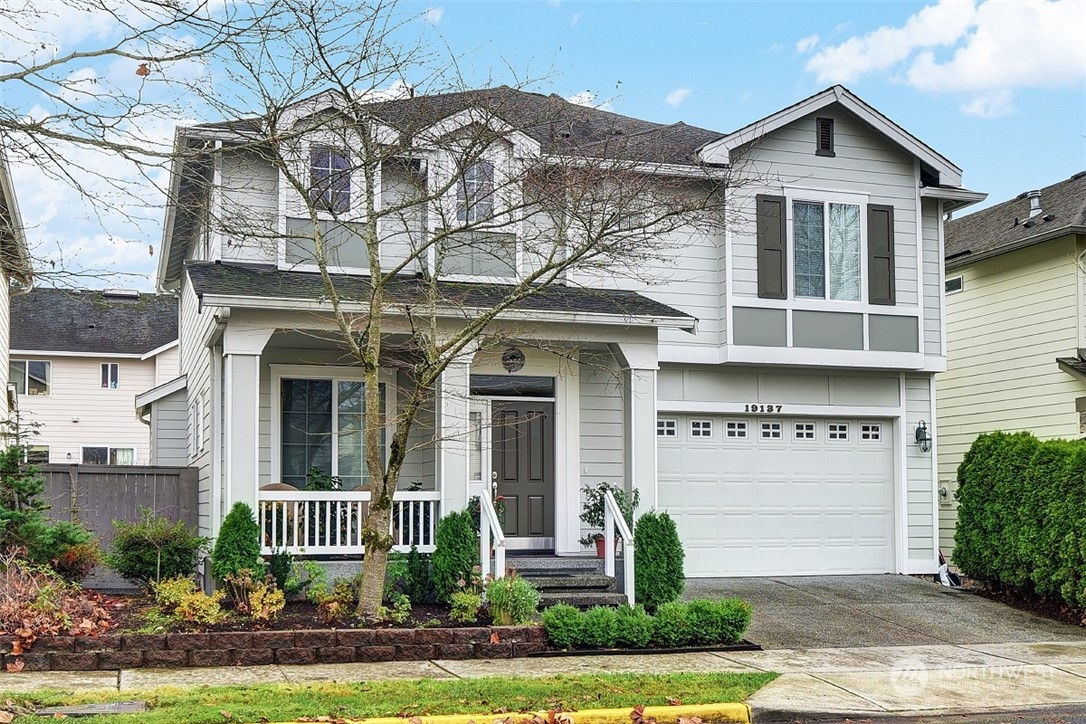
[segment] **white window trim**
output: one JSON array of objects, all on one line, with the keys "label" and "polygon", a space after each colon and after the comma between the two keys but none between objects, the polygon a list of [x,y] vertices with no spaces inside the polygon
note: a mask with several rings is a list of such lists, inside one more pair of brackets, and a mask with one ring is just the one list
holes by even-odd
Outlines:
[{"label": "white window trim", "polygon": [[[693,418],[689,420],[688,432],[691,440],[709,440],[715,438],[715,426],[713,420],[708,418]],[[699,434],[695,434],[695,425],[703,426],[697,429]],[[703,427],[707,424],[707,428]],[[708,434],[705,433],[707,429]]]},{"label": "white window trim", "polygon": [[81,443],[79,447],[80,453],[80,464],[84,464],[83,462],[85,455],[85,449],[92,448],[104,448],[108,451],[106,455],[107,459],[104,465],[109,466],[114,464],[109,462],[110,454],[115,450],[132,450],[133,464],[137,464],[138,445],[129,443],[125,444],[87,443]]},{"label": "white window trim", "polygon": [[[964,275],[956,275],[954,276],[944,278],[944,294],[949,295],[958,294],[964,291]],[[947,291],[946,286],[947,283],[954,280],[959,280],[961,284],[958,289]]]},{"label": "white window trim", "polygon": [[[730,420],[726,419],[722,428],[722,435],[724,440],[731,440],[750,439],[750,426],[746,420]],[[728,425],[736,426],[729,431]],[[736,434],[730,435],[728,432],[733,432]]]},{"label": "white window trim", "polygon": [[[792,440],[796,442],[808,444],[819,442],[819,425],[815,421],[797,420],[793,420],[791,424],[792,428]],[[799,437],[797,427],[798,425],[811,426],[812,437]]]},{"label": "white window trim", "polygon": [[[52,360],[44,359],[36,357],[29,357],[17,359],[9,359],[9,374],[11,363],[21,362],[25,364],[23,375],[23,386],[24,392],[18,394],[21,397],[30,397],[39,398],[52,396],[53,386]],[[46,394],[32,395],[26,390],[29,390],[29,362],[39,362],[48,364],[48,371],[47,390]]]},{"label": "white window trim", "polygon": [[[758,425],[759,439],[766,440],[771,440],[782,441],[785,439],[784,434],[784,425],[783,421],[777,420],[759,420]],[[777,437],[771,434],[774,430],[770,426],[769,430],[770,434],[766,436],[766,428],[762,427],[768,425],[776,425],[779,427],[776,431],[780,433]]]},{"label": "white window trim", "polygon": [[[120,364],[116,362],[103,362],[100,367],[99,382],[100,389],[107,389],[112,390],[121,389],[119,370]],[[103,368],[108,368],[107,375],[108,381],[112,382],[113,378],[113,369],[116,368],[116,386],[109,385],[103,386],[101,384],[101,372]]]},{"label": "white window trim", "polygon": [[[870,200],[868,194],[848,194],[836,192],[808,190],[789,190],[786,194],[786,232],[790,263],[787,270],[788,282],[788,296],[786,301],[793,302],[792,308],[818,310],[874,311],[887,305],[870,305],[868,298],[869,291],[867,209]],[[860,244],[860,298],[856,300],[832,300],[828,298],[830,261],[829,238],[828,233],[824,236],[823,245],[825,285],[826,298],[802,297],[795,295],[795,262],[794,205],[798,203],[822,204],[825,210],[824,225],[828,232],[829,217],[828,208],[830,203],[854,205],[859,207]]]},{"label": "white window trim", "polygon": [[[850,442],[852,439],[852,434],[851,423],[847,422],[827,422],[827,442]],[[831,430],[831,426],[836,426],[838,430]],[[844,433],[845,437],[839,437],[842,432]],[[843,432],[840,428],[843,427]]]},{"label": "white window trim", "polygon": [[[364,382],[364,375],[358,367],[319,365],[282,365],[274,364],[269,366],[271,382],[270,407],[270,482],[281,482],[281,441],[282,437],[281,424],[281,379],[329,380],[334,384],[338,381]],[[395,420],[397,407],[395,374],[392,370],[381,369],[379,373],[379,384],[385,385],[385,415],[386,419],[385,450],[386,460],[389,453],[396,426],[389,421]],[[332,459],[338,466],[338,435],[332,434]]]},{"label": "white window trim", "polygon": [[[862,422],[858,423],[857,440],[861,443],[868,443],[883,442],[885,437],[882,423],[866,423]],[[865,426],[869,428],[874,428],[867,431],[869,437],[865,439],[864,436],[865,433],[864,428]],[[872,434],[877,435],[877,437],[871,437]]]},{"label": "white window trim", "polygon": [[[677,438],[678,436],[677,418],[657,418],[657,437],[668,438]],[[663,427],[661,427],[661,423],[663,423]]]}]

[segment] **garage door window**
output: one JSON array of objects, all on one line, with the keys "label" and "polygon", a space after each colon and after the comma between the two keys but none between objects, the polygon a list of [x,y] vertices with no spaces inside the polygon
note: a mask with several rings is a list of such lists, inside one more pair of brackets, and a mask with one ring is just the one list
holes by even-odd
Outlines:
[{"label": "garage door window", "polygon": [[848,423],[828,423],[828,436],[829,440],[848,441]]},{"label": "garage door window", "polygon": [[657,436],[662,437],[669,437],[674,438],[677,434],[677,422],[673,419],[658,419],[657,428]]},{"label": "garage door window", "polygon": [[712,420],[691,420],[690,434],[692,438],[712,438]]},{"label": "garage door window", "polygon": [[815,440],[815,423],[805,422],[803,423],[795,423],[794,430],[795,440]]},{"label": "garage door window", "polygon": [[743,439],[747,438],[747,423],[742,421],[726,421],[725,426],[725,437],[731,439]]},{"label": "garage door window", "polygon": [[764,439],[782,439],[782,423],[778,422],[763,422],[761,425],[761,437]]},{"label": "garage door window", "polygon": [[881,424],[862,424],[860,427],[860,437],[861,441],[881,441]]}]

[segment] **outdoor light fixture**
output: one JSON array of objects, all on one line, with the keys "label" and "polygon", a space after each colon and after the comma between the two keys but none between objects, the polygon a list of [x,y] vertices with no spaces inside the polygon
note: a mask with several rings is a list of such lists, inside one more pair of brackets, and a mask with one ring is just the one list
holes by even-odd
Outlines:
[{"label": "outdoor light fixture", "polygon": [[921,452],[926,453],[930,451],[932,439],[927,429],[926,421],[921,420],[915,431],[915,440]]}]

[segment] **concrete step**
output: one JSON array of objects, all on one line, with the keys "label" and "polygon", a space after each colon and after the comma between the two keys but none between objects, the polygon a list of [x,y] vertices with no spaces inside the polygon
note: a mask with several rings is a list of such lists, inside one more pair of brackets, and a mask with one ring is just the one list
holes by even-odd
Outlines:
[{"label": "concrete step", "polygon": [[518,575],[528,580],[541,591],[595,591],[613,592],[615,582],[613,578],[604,575],[585,573],[566,573],[540,572],[534,571],[527,573],[519,571]]},{"label": "concrete step", "polygon": [[506,565],[517,570],[521,574],[538,571],[560,571],[564,573],[575,571],[597,573],[602,573],[604,561],[594,557],[575,557],[547,555],[509,555],[506,559]]},{"label": "concrete step", "polygon": [[595,591],[569,591],[565,592],[555,591],[548,591],[541,594],[540,610],[559,603],[565,603],[582,608],[588,608],[594,606],[618,606],[627,603],[625,595],[620,593]]}]

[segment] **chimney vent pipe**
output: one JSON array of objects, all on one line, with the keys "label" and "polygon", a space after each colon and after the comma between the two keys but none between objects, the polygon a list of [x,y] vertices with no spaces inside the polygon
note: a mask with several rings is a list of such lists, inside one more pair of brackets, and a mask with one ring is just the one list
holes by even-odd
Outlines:
[{"label": "chimney vent pipe", "polygon": [[1026,196],[1030,201],[1030,212],[1029,216],[1032,217],[1039,215],[1042,211],[1041,202],[1041,192],[1038,190],[1034,190],[1027,192]]}]

